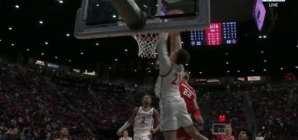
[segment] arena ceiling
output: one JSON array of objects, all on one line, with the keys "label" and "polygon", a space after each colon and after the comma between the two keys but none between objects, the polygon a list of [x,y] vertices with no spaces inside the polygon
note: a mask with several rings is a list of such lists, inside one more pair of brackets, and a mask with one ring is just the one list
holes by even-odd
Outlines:
[{"label": "arena ceiling", "polygon": [[[106,38],[102,39],[80,40],[76,39],[73,35],[75,18],[77,9],[80,7],[81,1],[61,0],[29,0],[25,1],[13,0],[0,1],[0,46],[1,53],[17,53],[22,52],[25,56],[35,58],[54,63],[59,64],[78,67],[84,67],[95,68],[96,63],[102,63],[113,64],[117,58],[117,63],[132,63],[136,65],[142,63],[145,65],[149,63],[155,63],[156,59],[142,59],[137,57],[138,48],[136,43],[132,37]],[[250,0],[247,1],[236,9],[237,4],[231,5],[228,4],[221,8],[221,12],[216,11],[216,18],[221,19],[220,12],[225,17],[235,17],[235,20],[243,21],[239,25],[239,45],[230,47],[224,46],[216,47],[192,48],[189,43],[187,33],[183,33],[183,46],[190,51],[192,57],[191,61],[187,67],[194,75],[217,76],[224,76],[228,70],[230,75],[245,75],[264,74],[268,72],[271,74],[296,71],[298,64],[298,38],[297,1],[292,0],[282,4],[276,9],[278,17],[275,26],[265,39],[258,39],[259,34],[252,19],[252,15],[247,14],[248,9],[251,9]],[[221,6],[215,2],[217,0],[211,0],[211,5]],[[243,18],[239,15],[230,15],[233,13],[243,13]],[[225,9],[230,9],[228,14],[224,14]],[[240,10],[244,8],[244,12]]]}]

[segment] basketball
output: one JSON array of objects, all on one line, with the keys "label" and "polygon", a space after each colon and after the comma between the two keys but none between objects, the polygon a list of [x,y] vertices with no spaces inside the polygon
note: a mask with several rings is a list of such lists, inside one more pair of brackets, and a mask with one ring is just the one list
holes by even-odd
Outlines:
[{"label": "basketball", "polygon": [[[183,14],[185,13],[181,10],[175,9],[176,10],[172,10],[168,12],[167,11],[167,15],[176,15]],[[178,17],[180,18],[173,18],[169,20],[177,21],[186,19],[183,17],[182,17]]]}]

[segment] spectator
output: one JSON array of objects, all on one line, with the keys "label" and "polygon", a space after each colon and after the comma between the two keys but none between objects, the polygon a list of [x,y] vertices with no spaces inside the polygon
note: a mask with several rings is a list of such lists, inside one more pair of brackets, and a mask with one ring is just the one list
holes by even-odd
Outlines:
[{"label": "spectator", "polygon": [[257,138],[256,136],[255,140],[264,140],[264,138],[259,131]]},{"label": "spectator", "polygon": [[238,140],[252,140],[253,138],[252,139],[252,135],[251,131],[245,128],[241,128],[243,129],[240,129],[239,133]]},{"label": "spectator", "polygon": [[217,140],[235,140],[234,136],[232,136],[232,130],[231,125],[225,125],[224,132],[224,133],[218,135],[216,139]]},{"label": "spectator", "polygon": [[68,128],[66,127],[62,127],[60,131],[60,135],[58,139],[61,140],[68,140],[69,132]]},{"label": "spectator", "polygon": [[46,139],[44,140],[54,140],[52,138],[52,134],[48,132],[46,136]]},{"label": "spectator", "polygon": [[126,131],[123,131],[123,137],[119,138],[119,140],[132,140],[132,138],[130,136],[129,138],[128,131],[124,130]]},{"label": "spectator", "polygon": [[13,130],[8,136],[7,140],[21,140],[19,133],[19,132],[18,128],[14,128]]}]

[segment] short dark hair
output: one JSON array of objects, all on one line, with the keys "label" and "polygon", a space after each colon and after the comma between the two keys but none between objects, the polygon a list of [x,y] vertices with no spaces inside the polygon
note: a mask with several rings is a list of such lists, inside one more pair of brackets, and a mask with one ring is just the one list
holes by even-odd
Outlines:
[{"label": "short dark hair", "polygon": [[240,128],[239,130],[239,134],[241,131],[244,131],[249,138],[248,139],[248,140],[252,140],[253,139],[252,134],[252,133],[249,129],[245,128]]},{"label": "short dark hair", "polygon": [[177,57],[176,64],[180,65],[184,65],[188,63],[190,60],[190,56],[189,52],[184,49],[180,49],[177,53]]}]

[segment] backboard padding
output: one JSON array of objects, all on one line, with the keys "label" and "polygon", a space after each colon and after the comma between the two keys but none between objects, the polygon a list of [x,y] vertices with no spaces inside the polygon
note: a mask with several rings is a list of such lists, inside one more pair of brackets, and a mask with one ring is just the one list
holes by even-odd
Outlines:
[{"label": "backboard padding", "polygon": [[[210,4],[209,0],[199,0],[197,7],[198,7],[199,14],[194,19],[190,20],[178,21],[150,23],[145,25],[147,26],[142,29],[134,30],[129,29],[127,26],[118,26],[118,21],[114,23],[106,24],[90,25],[86,25],[87,16],[89,0],[83,0],[80,8],[77,12],[74,34],[76,38],[80,39],[84,39],[101,38],[107,37],[126,36],[138,34],[149,34],[162,32],[179,31],[187,31],[203,29],[208,28],[210,24]],[[175,4],[170,5],[166,4],[167,8],[175,7]],[[176,7],[179,6],[177,2]],[[187,1],[193,1],[189,0]],[[181,2],[180,5],[181,7]]]}]

